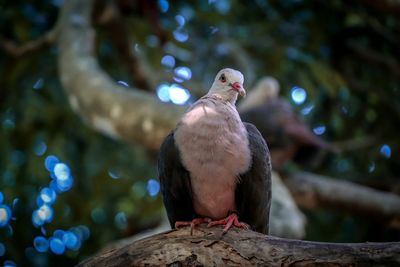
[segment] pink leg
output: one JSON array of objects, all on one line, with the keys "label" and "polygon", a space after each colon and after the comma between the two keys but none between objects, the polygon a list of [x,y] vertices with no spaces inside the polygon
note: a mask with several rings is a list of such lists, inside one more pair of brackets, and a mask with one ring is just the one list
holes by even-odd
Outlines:
[{"label": "pink leg", "polygon": [[190,226],[190,233],[192,236],[193,230],[193,228],[197,225],[198,225],[202,223],[210,223],[211,219],[207,218],[196,218],[191,221],[176,221],[175,224],[175,228],[177,229],[181,227],[188,226]]},{"label": "pink leg", "polygon": [[208,227],[214,226],[217,225],[225,225],[224,229],[223,230],[223,234],[224,234],[233,226],[244,229],[248,229],[251,228],[247,224],[240,222],[239,221],[236,213],[232,213],[225,218],[220,220],[210,222],[208,225]]}]

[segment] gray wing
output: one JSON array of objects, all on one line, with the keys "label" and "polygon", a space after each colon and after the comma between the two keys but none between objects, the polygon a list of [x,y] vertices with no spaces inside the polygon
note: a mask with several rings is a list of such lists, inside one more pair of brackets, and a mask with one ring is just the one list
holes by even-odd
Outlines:
[{"label": "gray wing", "polygon": [[245,126],[248,132],[249,144],[252,157],[252,162],[250,168],[247,172],[240,175],[240,181],[236,188],[236,206],[239,217],[240,220],[250,225],[251,229],[261,233],[268,234],[269,224],[269,217],[271,201],[271,163],[269,151],[266,142],[260,133],[254,125],[249,123],[244,123]]},{"label": "gray wing", "polygon": [[158,161],[158,172],[163,200],[167,212],[168,218],[173,229],[176,221],[191,221],[196,215],[193,208],[192,199],[192,191],[190,181],[190,174],[184,167],[181,162],[179,150],[175,144],[173,132],[165,138],[165,139],[160,149]]}]

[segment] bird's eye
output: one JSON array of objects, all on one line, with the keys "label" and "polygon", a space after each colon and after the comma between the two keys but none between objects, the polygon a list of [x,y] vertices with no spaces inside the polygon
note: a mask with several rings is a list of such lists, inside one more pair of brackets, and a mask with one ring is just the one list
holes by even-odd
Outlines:
[{"label": "bird's eye", "polygon": [[219,79],[221,82],[225,83],[226,82],[226,78],[224,74],[222,74]]}]

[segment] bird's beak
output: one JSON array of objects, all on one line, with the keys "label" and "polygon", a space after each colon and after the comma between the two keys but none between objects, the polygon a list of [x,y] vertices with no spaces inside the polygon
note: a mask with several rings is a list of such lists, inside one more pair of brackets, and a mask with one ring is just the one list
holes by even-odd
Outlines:
[{"label": "bird's beak", "polygon": [[233,89],[239,93],[242,97],[245,97],[246,96],[246,92],[245,90],[239,82],[234,82],[236,83],[231,84],[232,89]]}]

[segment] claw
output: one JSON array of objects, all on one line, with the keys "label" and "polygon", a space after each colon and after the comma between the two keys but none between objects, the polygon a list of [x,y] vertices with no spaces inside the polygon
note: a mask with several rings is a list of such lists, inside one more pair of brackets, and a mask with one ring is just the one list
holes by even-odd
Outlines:
[{"label": "claw", "polygon": [[177,229],[181,227],[190,226],[190,235],[193,235],[193,230],[196,225],[198,225],[202,223],[210,223],[211,221],[211,219],[209,218],[196,218],[191,221],[176,221],[175,224],[175,228]]},{"label": "claw", "polygon": [[232,213],[225,218],[220,220],[210,222],[207,226],[207,227],[211,227],[217,225],[225,225],[224,229],[223,230],[223,234],[227,233],[232,226],[243,229],[250,229],[249,225],[248,225],[245,223],[239,222],[238,217],[236,213]]}]

